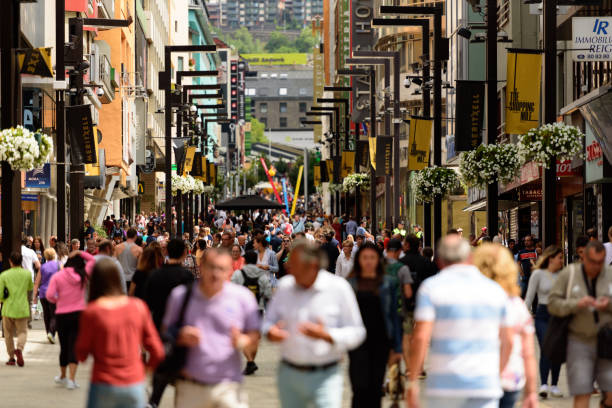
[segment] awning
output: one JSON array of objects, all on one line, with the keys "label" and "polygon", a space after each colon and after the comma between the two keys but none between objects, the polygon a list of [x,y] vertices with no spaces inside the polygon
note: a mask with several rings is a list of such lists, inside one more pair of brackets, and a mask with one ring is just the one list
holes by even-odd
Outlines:
[{"label": "awning", "polygon": [[467,212],[478,211],[486,211],[486,200],[478,202],[477,202],[464,208],[463,211]]}]

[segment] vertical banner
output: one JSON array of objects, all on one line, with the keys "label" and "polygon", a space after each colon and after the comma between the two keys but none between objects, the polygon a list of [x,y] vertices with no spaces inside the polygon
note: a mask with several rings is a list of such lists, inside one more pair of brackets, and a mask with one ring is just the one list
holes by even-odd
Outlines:
[{"label": "vertical banner", "polygon": [[101,133],[98,128],[94,125],[94,142],[96,162],[93,164],[85,164],[85,172],[86,176],[100,176],[99,150],[99,146],[98,145],[101,140]]},{"label": "vertical banner", "polygon": [[334,160],[330,158],[325,160],[326,162],[327,170],[328,174],[328,178],[329,182],[333,182],[337,181],[334,178]]},{"label": "vertical banner", "polygon": [[410,121],[409,140],[408,170],[420,170],[428,166],[429,162],[430,146],[432,132],[433,120],[431,119],[412,117]]},{"label": "vertical banner", "polygon": [[200,180],[205,181],[203,180],[202,179],[202,153],[198,151],[194,155],[192,168],[190,174],[194,177]]},{"label": "vertical banner", "polygon": [[345,178],[349,175],[355,172],[354,165],[355,161],[355,157],[356,151],[342,151],[341,172],[341,178]]},{"label": "vertical banner", "polygon": [[[351,54],[355,51],[366,51],[373,50],[377,40],[377,36],[371,25],[372,18],[374,17],[374,0],[352,0],[351,9],[351,27],[350,38],[352,50]],[[352,96],[352,105],[353,109],[352,116],[352,121],[357,123],[361,122],[370,116],[369,103],[369,91],[370,87],[368,75],[363,77],[352,77],[352,84],[353,89]]]},{"label": "vertical banner", "polygon": [[[313,50],[313,105],[318,104],[317,99],[323,97],[325,81],[324,62],[324,55],[317,46]],[[322,125],[313,125],[314,139],[314,143],[320,143],[322,136]]]},{"label": "vertical banner", "polygon": [[523,134],[533,128],[538,126],[539,122],[540,109],[542,54],[539,50],[526,50],[508,49],[507,58],[507,72],[506,101],[507,105],[505,110],[506,116],[505,132],[509,134]]},{"label": "vertical banner", "polygon": [[208,184],[210,183],[210,178],[209,167],[207,157],[203,156],[201,161],[202,169],[202,174],[201,176],[203,181]]},{"label": "vertical banner", "polygon": [[95,147],[94,127],[92,122],[91,105],[77,105],[66,107],[66,115],[67,129],[69,130],[71,146],[70,147],[71,159],[74,164],[93,164],[97,163]]},{"label": "vertical banner", "polygon": [[186,150],[184,169],[184,173],[183,174],[185,175],[191,171],[193,167],[194,158],[196,151],[196,147],[194,146],[188,146]]},{"label": "vertical banner", "polygon": [[376,139],[376,176],[379,177],[384,176],[388,176],[392,175],[392,142],[393,138],[389,136],[378,136]]},{"label": "vertical banner", "polygon": [[[294,191],[294,195],[292,205],[290,216],[292,217],[294,215],[295,211],[300,188],[303,171],[304,166],[303,165],[299,167],[299,169],[296,183],[296,187]],[[315,169],[317,168],[315,165]]]},{"label": "vertical banner", "polygon": [[[368,167],[369,157],[368,141],[364,140],[359,140],[357,143],[358,156],[359,160],[358,166],[361,167]],[[357,170],[361,171],[361,168]]]},{"label": "vertical banner", "polygon": [[317,187],[321,185],[321,168],[319,164],[319,166],[315,165],[314,168],[314,175],[313,173],[314,179],[314,183],[315,187]]},{"label": "vertical banner", "polygon": [[482,135],[484,112],[485,90],[485,81],[479,81],[457,80],[456,85],[455,138],[455,151],[469,151],[477,148],[482,142]]},{"label": "vertical banner", "polygon": [[321,182],[328,182],[330,181],[329,177],[329,173],[327,167],[327,162],[324,160],[323,159],[320,163],[319,167],[320,171]]}]

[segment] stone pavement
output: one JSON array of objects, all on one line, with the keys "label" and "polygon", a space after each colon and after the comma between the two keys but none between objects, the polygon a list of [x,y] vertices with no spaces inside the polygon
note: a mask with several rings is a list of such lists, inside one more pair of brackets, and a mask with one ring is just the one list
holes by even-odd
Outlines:
[{"label": "stone pavement", "polygon": [[[79,390],[69,391],[55,385],[52,378],[59,373],[58,362],[59,346],[48,344],[41,321],[33,321],[34,329],[30,331],[24,355],[26,365],[24,368],[4,366],[7,356],[3,340],[0,345],[0,407],[5,408],[78,408],[85,407],[91,366],[91,360],[80,366],[77,375],[77,381],[81,386]],[[264,341],[256,360],[259,368],[255,375],[247,378],[245,383],[251,408],[273,408],[280,407],[277,398],[275,374],[278,360],[277,347]],[[542,401],[540,406],[546,408],[571,408],[571,402],[569,398]],[[161,408],[173,408],[173,390],[170,386],[163,397]],[[345,382],[344,399],[344,407],[350,407],[350,386],[347,378]],[[560,389],[567,395],[564,369],[562,369]],[[591,408],[597,408],[598,399],[592,397]],[[389,406],[387,401],[384,406]]]}]

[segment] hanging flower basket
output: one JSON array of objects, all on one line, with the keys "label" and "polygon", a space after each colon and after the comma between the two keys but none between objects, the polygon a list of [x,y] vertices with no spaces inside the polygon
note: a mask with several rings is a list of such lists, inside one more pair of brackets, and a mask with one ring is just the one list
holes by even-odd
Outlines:
[{"label": "hanging flower basket", "polygon": [[194,189],[192,190],[194,194],[202,194],[203,192],[204,187],[204,183],[200,180],[194,179]]},{"label": "hanging flower basket", "polygon": [[477,149],[463,153],[461,157],[460,168],[461,177],[463,181],[467,186],[483,188],[489,184],[497,182],[507,183],[513,180],[517,175],[524,161],[523,157],[519,152],[518,146],[514,144],[491,144],[487,145],[480,145]]},{"label": "hanging flower basket", "polygon": [[460,182],[456,172],[452,169],[448,168],[434,166],[432,167],[428,167],[416,172],[413,181],[416,194],[416,200],[420,202],[433,202],[434,197],[444,197]]},{"label": "hanging flower basket", "polygon": [[33,132],[21,126],[14,127],[16,128],[5,129],[0,132],[0,161],[7,161],[14,171],[28,171],[43,166],[48,160],[53,147],[53,143],[52,138],[40,131]]},{"label": "hanging flower basket", "polygon": [[333,193],[342,191],[343,184],[341,184],[329,183],[328,189],[330,193]]},{"label": "hanging flower basket", "polygon": [[557,122],[552,124],[546,124],[538,128],[533,128],[520,137],[518,145],[520,154],[524,157],[525,161],[532,161],[548,169],[553,158],[563,161],[570,160],[582,153],[583,147],[583,141],[585,136],[577,127],[571,126],[561,122]]},{"label": "hanging flower basket", "polygon": [[172,195],[175,196],[179,190],[183,193],[187,193],[193,191],[196,187],[196,180],[192,176],[188,175],[184,177],[176,175],[172,175],[171,182],[172,180]]},{"label": "hanging flower basket", "polygon": [[343,180],[342,185],[342,192],[349,192],[354,191],[359,186],[362,190],[368,190],[370,185],[370,177],[368,173],[354,173],[349,175]]},{"label": "hanging flower basket", "polygon": [[205,185],[203,188],[201,193],[199,194],[205,194],[210,195],[215,192],[215,187],[212,185]]}]

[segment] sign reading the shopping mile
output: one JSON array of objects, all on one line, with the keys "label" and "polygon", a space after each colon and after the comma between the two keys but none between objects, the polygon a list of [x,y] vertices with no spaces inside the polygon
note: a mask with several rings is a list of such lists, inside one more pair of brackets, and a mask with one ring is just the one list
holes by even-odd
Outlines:
[{"label": "sign reading the shopping mile", "polygon": [[392,137],[388,136],[377,136],[376,159],[376,177],[386,176],[390,176],[392,173]]},{"label": "sign reading the shopping mile", "polygon": [[507,77],[506,98],[507,102],[506,111],[506,133],[511,134],[523,134],[533,128],[538,126],[539,122],[540,103],[541,93],[541,76],[542,56],[539,50],[526,50],[508,49],[507,60]]},{"label": "sign reading the shopping mile", "polygon": [[485,93],[485,85],[484,81],[470,81],[456,80],[456,112],[455,151],[467,151],[475,149],[482,143],[482,134]]},{"label": "sign reading the shopping mile", "polygon": [[91,113],[91,105],[75,105],[66,107],[66,116],[67,126],[70,132],[71,150],[71,158],[74,164],[93,164],[97,163],[95,139]]},{"label": "sign reading the shopping mile", "polygon": [[[371,21],[374,16],[373,9],[373,0],[352,0],[351,38],[352,40],[352,51],[371,51],[376,43],[376,37],[371,25]],[[353,77],[352,91],[353,108],[353,112],[351,120],[356,123],[362,122],[370,116],[369,105],[369,90],[370,86],[369,81],[369,77]]]}]

